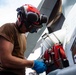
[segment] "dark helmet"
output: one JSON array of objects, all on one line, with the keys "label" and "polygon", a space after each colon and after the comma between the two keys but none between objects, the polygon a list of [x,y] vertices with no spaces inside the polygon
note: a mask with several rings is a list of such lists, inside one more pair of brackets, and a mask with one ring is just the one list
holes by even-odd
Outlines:
[{"label": "dark helmet", "polygon": [[[45,15],[40,15],[40,13],[39,10],[35,7],[29,4],[26,4],[20,7],[20,8],[17,8],[17,11],[18,13],[17,13],[17,16],[20,15],[20,20],[21,20],[21,23],[25,23],[25,25],[28,31],[32,33],[37,31],[37,29],[41,28],[42,27],[42,23],[46,23],[47,22],[47,17]],[[22,24],[21,25],[22,25]]]}]

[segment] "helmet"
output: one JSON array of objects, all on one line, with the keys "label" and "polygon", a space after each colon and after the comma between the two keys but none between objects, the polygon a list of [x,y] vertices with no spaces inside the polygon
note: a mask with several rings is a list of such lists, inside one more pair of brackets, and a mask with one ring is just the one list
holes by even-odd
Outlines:
[{"label": "helmet", "polygon": [[[40,15],[40,14],[39,10],[35,7],[29,4],[26,4],[22,6],[18,8],[17,9],[17,13],[18,11],[17,16],[17,18],[19,14],[20,15],[20,19],[21,23],[26,23],[25,24],[25,25],[28,31],[32,33],[38,31],[36,30],[42,27],[42,23],[46,23],[47,21],[47,17],[44,15]],[[23,24],[21,24],[21,25],[22,25]]]}]

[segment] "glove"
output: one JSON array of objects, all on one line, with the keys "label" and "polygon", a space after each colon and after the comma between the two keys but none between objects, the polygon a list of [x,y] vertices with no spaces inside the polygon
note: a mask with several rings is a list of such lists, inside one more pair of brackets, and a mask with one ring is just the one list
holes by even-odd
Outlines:
[{"label": "glove", "polygon": [[42,61],[34,60],[34,65],[32,69],[35,70],[38,74],[43,72],[47,70],[47,68],[44,62]]}]

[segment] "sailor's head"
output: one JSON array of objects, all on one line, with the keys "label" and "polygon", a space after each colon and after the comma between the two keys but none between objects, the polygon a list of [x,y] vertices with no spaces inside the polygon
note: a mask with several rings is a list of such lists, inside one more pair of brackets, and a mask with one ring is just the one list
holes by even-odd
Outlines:
[{"label": "sailor's head", "polygon": [[24,27],[26,28],[21,31],[22,32],[31,32],[29,33],[37,32],[37,30],[43,27],[43,23],[47,23],[47,16],[42,14],[40,14],[39,10],[35,7],[29,4],[26,4],[18,8],[17,9],[17,14],[18,22],[20,22],[20,23],[19,30],[22,30],[20,28],[23,27],[24,29]]}]

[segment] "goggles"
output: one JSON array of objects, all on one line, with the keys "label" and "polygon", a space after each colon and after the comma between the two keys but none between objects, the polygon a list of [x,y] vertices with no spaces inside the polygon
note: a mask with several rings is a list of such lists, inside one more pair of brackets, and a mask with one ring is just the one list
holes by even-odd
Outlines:
[{"label": "goggles", "polygon": [[[31,23],[32,24],[28,23],[27,25],[25,25],[28,30],[31,33],[37,32],[40,28],[42,28],[43,26],[42,24],[38,24],[38,23]],[[27,26],[28,25],[28,26]]]}]

